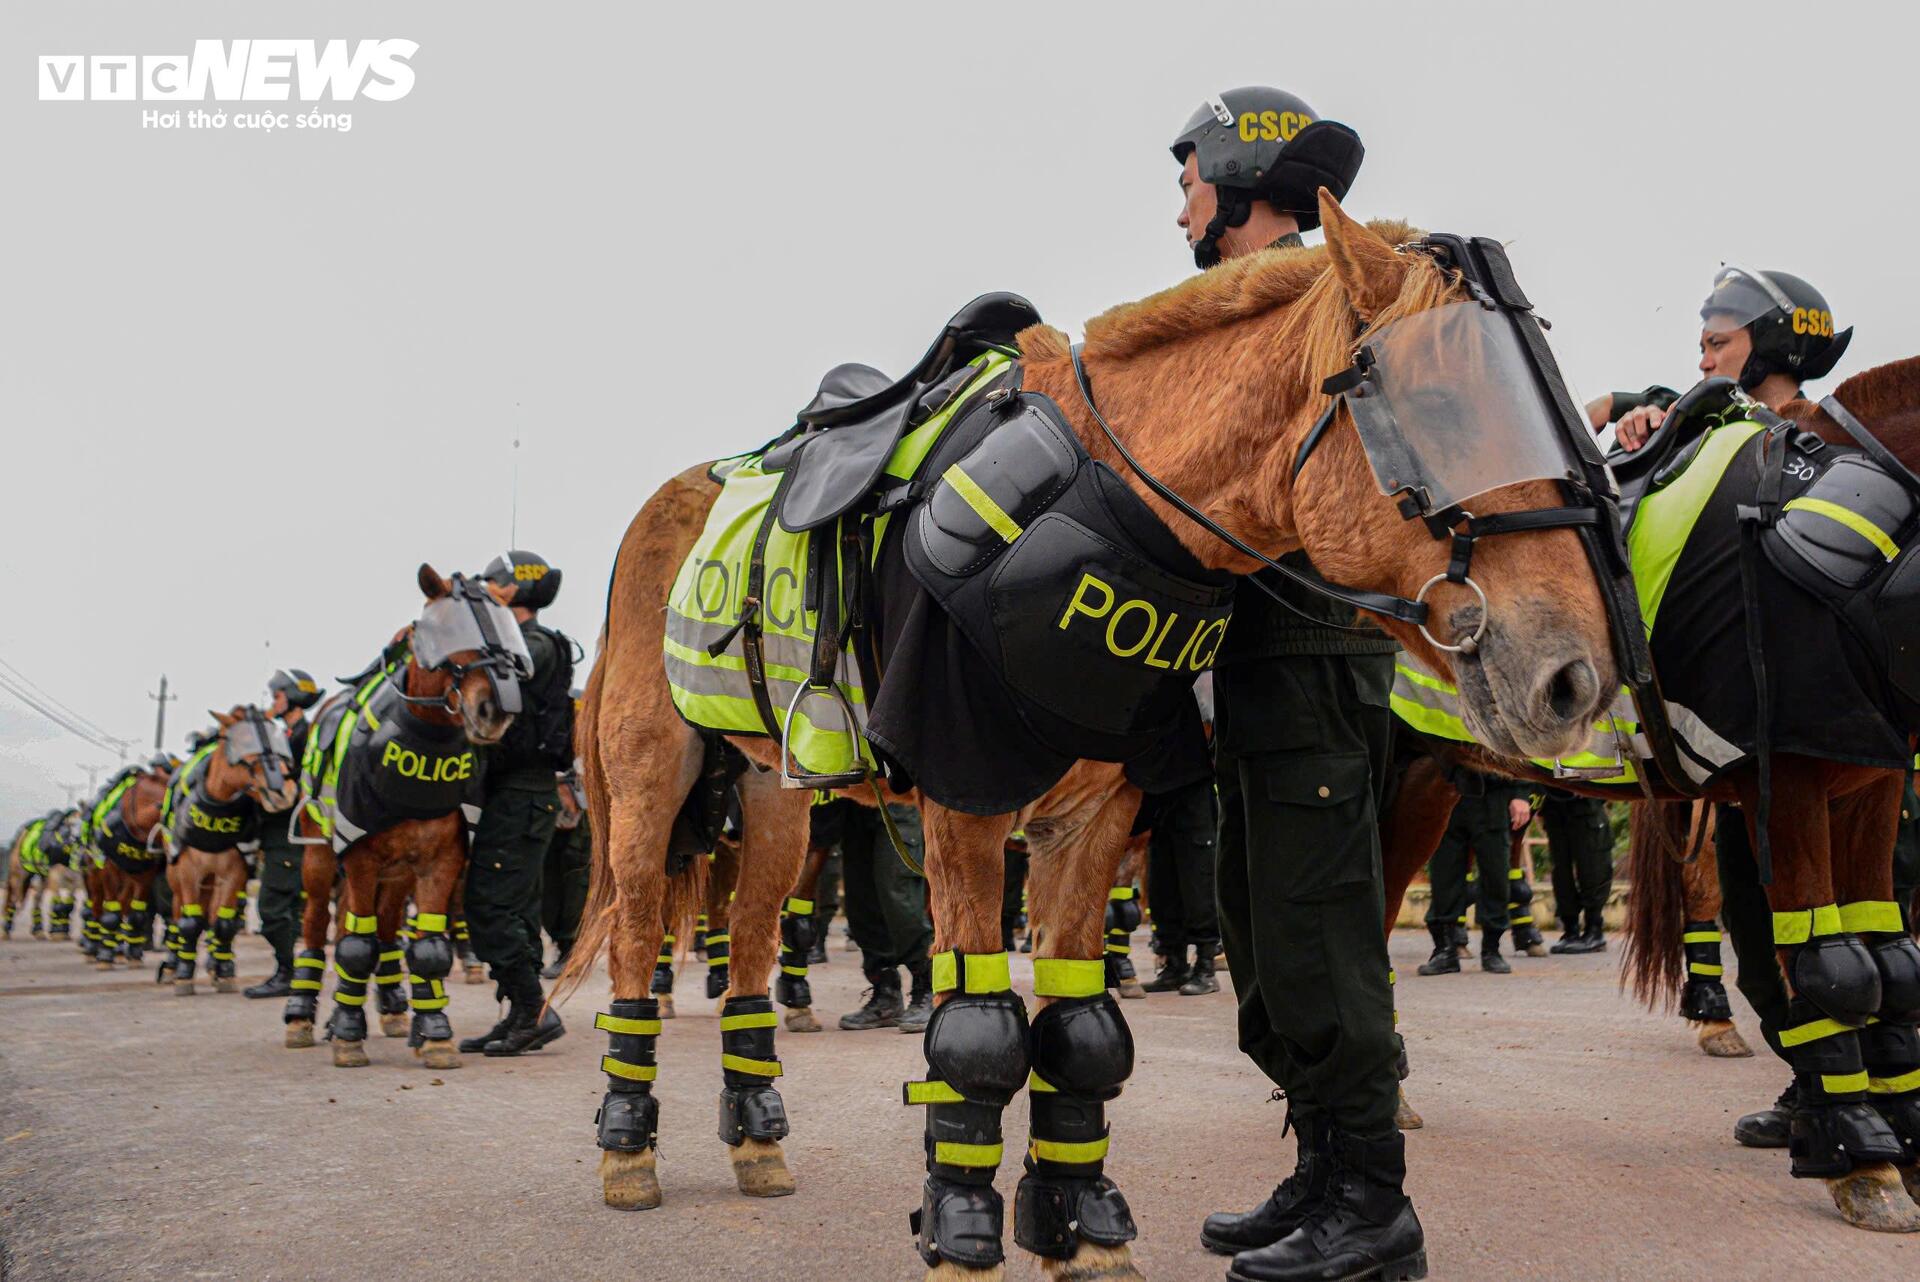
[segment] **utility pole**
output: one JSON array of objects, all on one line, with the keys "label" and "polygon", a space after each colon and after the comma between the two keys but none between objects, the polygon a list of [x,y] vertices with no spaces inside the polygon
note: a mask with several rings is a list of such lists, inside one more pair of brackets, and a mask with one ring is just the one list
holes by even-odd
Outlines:
[{"label": "utility pole", "polygon": [[158,694],[149,693],[149,698],[155,700],[158,706],[154,747],[156,751],[164,750],[164,734],[166,711],[166,703],[177,700],[178,695],[168,695],[168,678],[164,673],[160,679]]},{"label": "utility pole", "polygon": [[101,767],[84,763],[76,763],[77,768],[85,772],[88,777],[86,796],[93,796],[97,788],[97,781]]}]

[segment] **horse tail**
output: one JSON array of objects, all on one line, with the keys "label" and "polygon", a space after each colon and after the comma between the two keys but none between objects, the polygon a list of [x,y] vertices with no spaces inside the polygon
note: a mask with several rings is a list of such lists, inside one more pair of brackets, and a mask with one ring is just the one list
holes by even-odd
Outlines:
[{"label": "horse tail", "polygon": [[1651,802],[1631,807],[1628,861],[1630,885],[1625,955],[1620,982],[1623,988],[1631,986],[1634,997],[1652,1009],[1670,1011],[1675,1007],[1684,981],[1680,943],[1686,914],[1684,865],[1674,852],[1690,852],[1690,857],[1701,857],[1690,839],[1696,810],[1691,802]]},{"label": "horse tail", "polygon": [[570,995],[593,969],[611,934],[615,888],[609,852],[611,801],[603,769],[598,730],[598,716],[606,673],[606,624],[602,626],[598,658],[585,684],[582,704],[575,722],[575,753],[581,763],[581,780],[586,799],[591,853],[589,890],[576,940],[552,996],[555,1003]]}]

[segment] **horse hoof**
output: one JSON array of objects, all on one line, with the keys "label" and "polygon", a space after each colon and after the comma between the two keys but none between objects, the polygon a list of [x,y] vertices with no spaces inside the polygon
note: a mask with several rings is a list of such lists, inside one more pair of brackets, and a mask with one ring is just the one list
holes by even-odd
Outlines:
[{"label": "horse hoof", "polygon": [[1144,999],[1146,994],[1137,978],[1132,977],[1122,979],[1118,985],[1119,996],[1124,999]]},{"label": "horse hoof", "polygon": [[399,1013],[384,1013],[380,1015],[380,1024],[383,1035],[390,1038],[403,1038],[409,1036],[411,1022],[409,1014],[403,1012]]},{"label": "horse hoof", "polygon": [[336,1040],[332,1042],[334,1066],[340,1068],[364,1067],[369,1065],[370,1061],[361,1042],[353,1041]]},{"label": "horse hoof", "polygon": [[175,996],[189,997],[195,994],[195,981],[191,979],[182,979],[176,978],[173,982]]},{"label": "horse hoof", "polygon": [[216,977],[213,981],[213,990],[220,993],[231,993],[239,991],[240,986],[236,977]]},{"label": "horse hoof", "polygon": [[1871,1231],[1904,1233],[1920,1231],[1920,1208],[1904,1186],[1899,1172],[1890,1163],[1872,1163],[1858,1168],[1845,1177],[1827,1181],[1834,1203],[1848,1224]]},{"label": "horse hoof", "polygon": [[469,985],[477,985],[486,982],[485,966],[476,963],[466,965],[464,969],[464,982]]},{"label": "horse hoof", "polygon": [[745,1138],[738,1147],[731,1148],[729,1155],[738,1188],[742,1194],[754,1197],[777,1197],[795,1193],[795,1182],[786,1165],[778,1142]]},{"label": "horse hoof", "polygon": [[658,1207],[661,1202],[661,1193],[656,1172],[656,1153],[649,1149],[637,1153],[602,1150],[600,1166],[604,1202],[607,1206],[622,1210],[643,1210]]},{"label": "horse hoof", "polygon": [[1421,1129],[1424,1125],[1423,1119],[1412,1106],[1403,1087],[1399,1089],[1395,1117],[1395,1126],[1402,1131]]},{"label": "horse hoof", "polygon": [[1716,1020],[1702,1023],[1697,1034],[1697,1040],[1701,1050],[1710,1057],[1723,1058],[1743,1058],[1752,1057],[1754,1052],[1744,1040],[1732,1022]]},{"label": "horse hoof", "polygon": [[1549,956],[1548,948],[1544,942],[1537,942],[1527,946],[1524,950],[1527,956],[1537,958],[1543,958]]},{"label": "horse hoof", "polygon": [[1073,1257],[1064,1260],[1042,1259],[1042,1276],[1050,1282],[1143,1282],[1142,1274],[1133,1266],[1129,1247],[1124,1244],[1117,1247],[1102,1246],[1081,1239]]},{"label": "horse hoof", "polygon": [[1003,1282],[1005,1274],[1004,1265],[996,1265],[982,1269],[969,1268],[943,1260],[926,1271],[923,1282]]},{"label": "horse hoof", "polygon": [[453,1042],[449,1040],[429,1040],[415,1051],[426,1067],[437,1069],[456,1069],[462,1066],[462,1062]]},{"label": "horse hoof", "polygon": [[1916,1202],[1920,1204],[1920,1163],[1916,1163],[1898,1167],[1907,1192]]},{"label": "horse hoof", "polygon": [[303,1020],[294,1020],[286,1025],[284,1044],[287,1049],[309,1048],[315,1045],[313,1021]]},{"label": "horse hoof", "polygon": [[676,1017],[672,993],[659,994],[657,999],[660,1019],[671,1019]]},{"label": "horse hoof", "polygon": [[794,1007],[787,1010],[784,1017],[784,1026],[788,1031],[796,1033],[816,1033],[822,1031],[822,1026],[809,1007]]},{"label": "horse hoof", "polygon": [[110,960],[100,960],[93,963],[92,968],[98,971],[110,971],[114,969],[114,963]]}]

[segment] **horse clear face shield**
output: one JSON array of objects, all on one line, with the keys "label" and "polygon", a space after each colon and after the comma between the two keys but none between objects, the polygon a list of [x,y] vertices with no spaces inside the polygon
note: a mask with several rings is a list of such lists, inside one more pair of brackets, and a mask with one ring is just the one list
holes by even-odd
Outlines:
[{"label": "horse clear face shield", "polygon": [[[520,626],[511,613],[482,588],[455,575],[454,594],[428,602],[413,630],[412,644],[416,661],[428,669],[447,668],[460,675],[470,668],[483,667],[487,672],[503,714],[520,712],[519,681],[533,676],[533,662]],[[480,657],[472,663],[460,666],[452,662],[453,654],[476,651]]]},{"label": "horse clear face shield", "polygon": [[1343,395],[1383,495],[1410,494],[1420,514],[1431,515],[1494,489],[1526,481],[1569,478],[1576,475],[1554,410],[1541,386],[1542,379],[1508,316],[1475,300],[1423,311],[1391,323],[1365,342]]},{"label": "horse clear face shield", "polygon": [[245,767],[256,761],[262,765],[269,788],[276,791],[283,786],[292,765],[292,754],[289,736],[283,726],[256,713],[251,714],[227,728],[224,733],[225,751],[229,763]]}]

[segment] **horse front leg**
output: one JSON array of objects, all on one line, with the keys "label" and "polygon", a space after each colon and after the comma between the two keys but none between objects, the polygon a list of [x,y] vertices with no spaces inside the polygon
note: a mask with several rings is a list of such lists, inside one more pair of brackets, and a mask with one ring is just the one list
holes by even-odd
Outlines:
[{"label": "horse front leg", "polygon": [[216,858],[213,889],[210,897],[213,938],[209,954],[215,992],[237,992],[239,988],[233,944],[242,924],[247,870],[244,859],[237,850],[229,850]]},{"label": "horse front leg", "polygon": [[[427,1068],[452,1069],[462,1066],[447,1011],[449,1000],[445,983],[452,970],[457,950],[449,929],[449,907],[463,882],[467,859],[466,832],[463,817],[457,813],[442,821],[443,833],[431,846],[432,853],[420,857],[412,889],[415,903],[411,938],[406,947],[406,962],[412,985],[412,1013],[407,1042]],[[404,911],[405,894],[392,893],[393,904],[382,906],[397,916]]]},{"label": "horse front leg", "polygon": [[333,1063],[338,1068],[366,1067],[370,1062],[363,1047],[368,1032],[365,1011],[367,987],[378,962],[377,926],[375,907],[378,855],[364,839],[344,853],[345,880],[341,900],[343,932],[334,950],[335,1004],[325,1034],[333,1044]]},{"label": "horse front leg", "polygon": [[775,993],[778,1002],[786,1008],[785,1027],[795,1033],[817,1033],[823,1028],[812,1010],[812,995],[808,975],[813,949],[825,927],[816,916],[816,902],[821,873],[830,852],[809,839],[798,876],[781,906],[779,921],[780,948]]},{"label": "horse front leg", "polygon": [[[1025,1005],[1011,987],[1007,953],[1001,946],[999,911],[1004,889],[1004,849],[1014,816],[974,817],[926,801],[923,805],[924,858],[934,930],[932,985],[936,1006],[923,1034],[927,1080],[905,1084],[905,1102],[926,1107],[926,1174],[921,1205],[912,1220],[929,1282],[1002,1277],[1004,1202],[992,1184],[1003,1153],[1001,1112],[1028,1078],[1029,1042]],[[1087,962],[1102,985],[1105,968],[1098,913]],[[1102,905],[1108,885],[1098,887]]]},{"label": "horse front leg", "polygon": [[[1790,994],[1778,1040],[1794,1071],[1795,1102],[1790,1122],[1789,1147],[1793,1177],[1824,1179],[1843,1218],[1862,1228],[1920,1229],[1920,1217],[1892,1165],[1905,1155],[1891,1127],[1870,1105],[1861,1033],[1882,1003],[1881,977],[1873,956],[1856,930],[1864,923],[1857,908],[1845,915],[1836,901],[1833,856],[1837,822],[1844,809],[1831,801],[1839,768],[1790,756],[1775,760],[1769,827],[1773,878],[1767,889],[1774,943]],[[1739,782],[1743,813],[1756,851],[1759,795],[1754,771]],[[1882,859],[1890,860],[1894,826],[1890,815],[1883,826]]]},{"label": "horse front leg", "polygon": [[104,871],[102,877],[103,900],[97,927],[97,946],[95,954],[95,969],[104,971],[112,969],[121,946],[121,936],[124,923],[123,913],[124,905],[122,886],[126,878],[117,866],[110,865]]},{"label": "horse front leg", "polygon": [[[300,951],[296,954],[288,999],[283,1010],[284,1044],[289,1050],[314,1046],[314,1028],[326,970],[326,948],[330,926],[332,893],[338,862],[330,844],[324,840],[302,846],[302,909]],[[303,815],[301,836],[315,838],[317,831]]]},{"label": "horse front leg", "polygon": [[715,849],[708,857],[707,885],[704,912],[699,916],[702,927],[702,950],[708,968],[706,990],[709,1000],[720,1000],[730,984],[731,935],[731,902],[737,883],[739,864],[739,846],[731,839],[723,836],[716,841]]},{"label": "horse front leg", "polygon": [[1025,1172],[1016,1191],[1014,1235],[1019,1246],[1042,1257],[1043,1274],[1054,1282],[1139,1278],[1129,1246],[1137,1231],[1125,1199],[1103,1168],[1109,1146],[1105,1105],[1119,1094],[1133,1067],[1133,1040],[1119,1006],[1107,990],[1116,978],[1098,957],[1114,911],[1108,890],[1127,851],[1128,833],[1141,802],[1140,791],[1125,782],[1118,767],[1084,764],[1036,808],[1026,827],[1032,858],[1034,920],[1041,925],[1034,963],[1034,990],[1038,1006],[1030,1032],[1030,1139]]},{"label": "horse front leg", "polygon": [[412,868],[403,866],[397,876],[382,877],[377,883],[375,897],[376,936],[378,952],[374,981],[380,1025],[384,1036],[394,1038],[410,1037],[409,1005],[405,983],[407,976],[402,964],[413,936],[408,930],[407,903],[415,889],[416,879]]},{"label": "horse front leg", "polygon": [[766,982],[773,965],[782,904],[787,902],[806,852],[811,793],[780,788],[774,775],[757,772],[741,779],[739,786],[744,822],[738,875],[730,923],[732,958],[729,987],[720,1012],[722,1078],[719,1136],[729,1146],[729,1157],[739,1192],[756,1197],[784,1196],[795,1191],[795,1182],[784,1161],[781,1143],[789,1133],[789,1122],[775,1081],[784,1071],[775,1049],[777,1018]]},{"label": "horse front leg", "polygon": [[143,963],[145,950],[151,939],[152,910],[149,899],[156,872],[150,867],[143,872],[130,875],[125,920],[122,932],[123,952],[131,965],[138,966]]},{"label": "horse front leg", "polygon": [[1879,978],[1880,1002],[1860,1038],[1869,1104],[1890,1129],[1903,1151],[1896,1164],[1904,1186],[1896,1190],[1881,1172],[1854,1171],[1854,1202],[1872,1211],[1872,1228],[1905,1231],[1920,1229],[1920,1106],[1920,952],[1911,933],[1911,923],[1894,894],[1892,854],[1904,793],[1904,781],[1896,775],[1873,783],[1841,799],[1833,808],[1833,854],[1836,897],[1843,926],[1856,933],[1872,957]]},{"label": "horse front leg", "polygon": [[194,994],[200,942],[207,925],[206,880],[207,854],[189,847],[181,854],[174,879],[175,935],[173,977],[174,991],[177,996],[190,996]]}]

